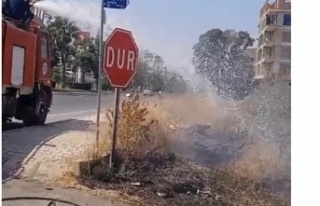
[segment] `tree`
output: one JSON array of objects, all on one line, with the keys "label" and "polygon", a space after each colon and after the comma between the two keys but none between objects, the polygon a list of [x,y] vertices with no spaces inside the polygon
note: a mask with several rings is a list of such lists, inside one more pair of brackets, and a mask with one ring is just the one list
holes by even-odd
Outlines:
[{"label": "tree", "polygon": [[79,53],[78,51],[75,57],[75,65],[77,68],[81,68],[82,74],[81,78],[81,82],[84,83],[84,81],[86,73],[92,72],[91,71],[92,67],[94,63],[93,60],[93,54],[89,52],[86,50],[80,52]]},{"label": "tree", "polygon": [[[52,35],[54,41],[54,45],[58,58],[62,64],[62,86],[66,87],[66,67],[71,68],[75,73],[78,67],[82,69],[82,82],[84,82],[85,73],[93,72],[94,78],[98,80],[99,60],[99,43],[100,37],[98,32],[95,38],[90,38],[90,34],[79,29],[74,22],[72,22],[65,18],[58,16],[54,18],[50,17],[47,22],[47,28]],[[162,57],[157,54],[147,50],[140,52],[138,64],[138,71],[129,87],[135,88],[150,89],[156,91],[164,90],[172,92],[176,89],[180,91],[184,90],[186,87],[186,83],[182,77],[173,72],[169,72]],[[105,89],[109,88],[109,84],[107,80],[102,77],[102,85]],[[58,71],[55,71],[55,79],[60,80]],[[85,38],[78,38],[86,36]]]},{"label": "tree", "polygon": [[80,30],[79,29],[75,24],[75,23],[70,21],[66,18],[63,18],[58,16],[54,18],[50,18],[47,23],[47,28],[51,34],[54,40],[55,46],[59,53],[61,58],[62,64],[62,86],[65,87],[66,85],[66,67],[71,55],[75,55],[76,51],[74,46],[72,43],[75,36],[75,32]]},{"label": "tree", "polygon": [[82,45],[83,49],[78,49],[75,56],[75,66],[81,68],[82,74],[82,82],[84,82],[84,78],[86,73],[94,72],[93,73],[94,75],[97,80],[98,75],[99,63],[99,54],[94,44],[95,39],[93,38],[91,38],[91,39]]},{"label": "tree", "polygon": [[140,56],[139,58],[137,72],[130,87],[136,88],[149,89],[156,91],[179,92],[187,91],[186,83],[182,76],[175,72],[169,71],[165,65],[165,62],[161,56],[148,50],[140,51]]},{"label": "tree", "polygon": [[53,75],[53,80],[58,84],[62,83],[61,82],[61,75],[59,73],[58,74],[56,70],[54,70]]},{"label": "tree", "polygon": [[133,83],[132,81],[131,87],[135,87],[136,88],[141,87],[139,88],[144,88],[148,87],[148,80],[149,72],[151,71],[149,66],[145,60],[141,57],[140,57],[138,61],[137,70],[137,72],[133,79]]},{"label": "tree", "polygon": [[166,84],[165,89],[167,92],[171,92],[182,93],[187,91],[187,84],[186,82],[181,75],[176,72],[170,72],[168,75],[168,79]]},{"label": "tree", "polygon": [[212,29],[201,35],[200,34],[199,40],[193,47],[193,53],[194,55],[193,62],[196,71],[208,79],[217,90],[219,95],[225,97],[237,99],[245,98],[253,89],[253,77],[254,73],[253,68],[253,63],[250,58],[246,56],[244,52],[248,47],[252,46],[254,41],[247,32],[241,31],[237,32],[233,30],[227,30],[223,31],[219,29]]},{"label": "tree", "polygon": [[[100,43],[99,45],[100,41],[100,32],[99,30],[96,36],[93,40],[93,44],[91,46],[93,52],[94,50],[94,65],[92,71],[94,75],[95,79],[98,79],[99,65],[99,49]],[[106,83],[107,85],[107,80]]]},{"label": "tree", "polygon": [[[98,81],[99,67],[99,43],[100,37],[98,32],[96,36],[97,37],[92,37],[86,41],[82,42],[83,50],[78,50],[77,52],[76,59],[77,67],[78,65],[81,69],[83,73],[83,79],[85,75],[85,74],[89,72],[92,72],[96,81],[97,86],[98,84],[97,79]],[[106,80],[103,84],[107,84]],[[109,85],[105,85],[106,87]]]}]

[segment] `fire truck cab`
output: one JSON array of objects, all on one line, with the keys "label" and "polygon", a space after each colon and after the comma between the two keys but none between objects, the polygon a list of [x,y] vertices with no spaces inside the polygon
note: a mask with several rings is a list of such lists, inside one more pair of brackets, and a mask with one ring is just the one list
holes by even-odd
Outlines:
[{"label": "fire truck cab", "polygon": [[53,56],[54,56],[52,39],[49,33],[39,25],[34,22],[32,22],[27,25],[20,25],[3,17],[2,20],[2,112],[2,120],[6,121],[12,118],[23,121],[25,125],[29,126],[34,125],[41,125],[45,123],[52,101],[52,92],[53,88],[52,75],[52,68],[55,64]]}]

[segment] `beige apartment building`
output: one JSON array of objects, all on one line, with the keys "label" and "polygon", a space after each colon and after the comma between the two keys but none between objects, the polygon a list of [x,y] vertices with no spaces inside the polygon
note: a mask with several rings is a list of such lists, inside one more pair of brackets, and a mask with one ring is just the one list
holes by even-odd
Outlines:
[{"label": "beige apartment building", "polygon": [[272,4],[268,1],[264,4],[260,10],[258,44],[256,51],[255,76],[255,80],[284,80],[291,81],[291,1],[285,0],[275,0]]}]

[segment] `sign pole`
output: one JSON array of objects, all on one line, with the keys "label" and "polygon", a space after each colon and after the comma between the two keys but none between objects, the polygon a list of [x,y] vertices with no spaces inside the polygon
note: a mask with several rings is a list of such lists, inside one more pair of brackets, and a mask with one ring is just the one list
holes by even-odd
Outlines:
[{"label": "sign pole", "polygon": [[[116,153],[116,148],[118,133],[117,135],[118,127],[119,115],[120,93],[120,88],[127,88],[130,83],[135,75],[137,71],[137,66],[139,50],[135,42],[131,32],[127,30],[117,28],[113,30],[113,31],[107,39],[104,48],[104,60],[105,64],[103,69],[110,84],[114,89],[114,105],[113,120],[111,139],[111,148],[109,160],[109,168],[112,169],[114,165],[114,161]],[[115,51],[124,51],[116,56]]]},{"label": "sign pole", "polygon": [[110,156],[109,163],[109,168],[111,169],[113,166],[113,161],[116,150],[117,131],[118,123],[118,119],[120,96],[120,92],[119,87],[116,87],[115,90],[115,95],[114,110],[113,119],[112,136],[112,144]]},{"label": "sign pole", "polygon": [[[117,28],[111,33],[107,39],[105,44],[102,46],[103,38],[102,40],[103,32],[103,25],[105,22],[105,13],[104,8],[117,9],[124,9],[129,5],[129,0],[101,0],[101,17],[100,40],[100,44],[99,73],[98,77],[99,85],[98,91],[97,126],[97,143],[98,145],[99,135],[100,112],[101,90],[101,74],[102,70],[104,71],[108,80],[110,84],[115,90],[114,112],[113,117],[112,137],[111,154],[110,152],[109,167],[112,168],[113,164],[114,157],[116,150],[116,146],[117,134],[119,110],[120,94],[120,88],[126,88],[134,76],[136,72],[137,62],[138,53],[139,51],[130,31],[125,30]],[[114,55],[115,50],[119,50],[124,51],[121,55]],[[111,58],[108,58],[110,54]],[[121,64],[117,62],[122,62]]]},{"label": "sign pole", "polygon": [[103,64],[104,55],[103,52],[104,48],[103,47],[103,37],[105,20],[104,1],[105,0],[101,0],[101,10],[100,27],[99,54],[99,67],[98,72],[97,91],[97,110],[96,123],[97,127],[96,130],[96,149],[98,148],[100,131],[100,118],[101,100],[101,76]]}]

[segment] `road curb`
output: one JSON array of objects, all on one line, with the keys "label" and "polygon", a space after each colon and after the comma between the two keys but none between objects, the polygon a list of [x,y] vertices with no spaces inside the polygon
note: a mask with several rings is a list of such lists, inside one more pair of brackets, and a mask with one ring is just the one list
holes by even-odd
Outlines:
[{"label": "road curb", "polygon": [[[22,126],[18,128],[5,130],[1,133],[5,134],[8,134],[14,132],[20,131],[28,128],[36,128],[50,126],[52,125],[61,123],[74,120],[75,119],[68,119],[64,120],[61,120],[53,122],[47,123],[46,123],[43,125],[26,126]],[[82,118],[86,116],[84,116],[79,117]]]},{"label": "road curb", "polygon": [[[53,90],[53,94],[66,95],[87,95],[94,96],[98,94],[96,91],[65,91],[57,90]],[[113,92],[106,91],[102,91],[101,94],[106,95],[112,94]]]},{"label": "road curb", "polygon": [[53,94],[59,95],[63,95],[78,96],[95,96],[98,94],[96,93],[91,93],[75,92],[53,92]]},{"label": "road curb", "polygon": [[[22,126],[18,128],[11,129],[5,130],[1,133],[5,134],[8,134],[14,132],[20,131],[29,128],[36,128],[49,126],[62,123],[67,122],[74,120],[84,119],[97,116],[95,115],[97,114],[86,114],[82,116],[79,116],[75,118],[60,120],[54,122],[46,123],[43,125],[26,126]],[[100,116],[101,116],[102,115],[108,110],[105,109],[101,109]],[[96,124],[96,120],[91,121]],[[100,123],[102,120],[102,118],[100,117]]]}]

